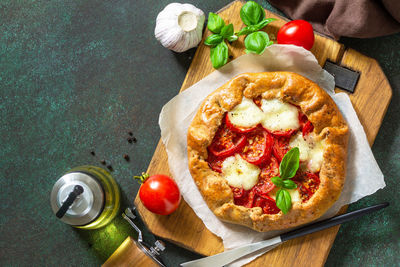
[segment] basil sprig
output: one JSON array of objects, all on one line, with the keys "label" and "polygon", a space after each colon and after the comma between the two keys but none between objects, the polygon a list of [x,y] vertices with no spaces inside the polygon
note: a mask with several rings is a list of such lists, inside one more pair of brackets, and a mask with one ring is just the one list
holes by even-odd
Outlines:
[{"label": "basil sprig", "polygon": [[238,32],[235,34],[238,36],[244,35],[248,35],[249,34],[257,31],[262,29],[263,28],[268,24],[271,22],[277,20],[274,18],[267,18],[269,19],[265,19],[258,23],[254,25],[250,25],[243,28]]},{"label": "basil sprig", "polygon": [[214,13],[210,12],[208,18],[208,22],[207,26],[210,31],[217,34],[221,32],[221,30],[225,25],[225,23],[222,18],[218,15]]},{"label": "basil sprig", "polygon": [[279,169],[280,173],[280,177],[274,177],[270,179],[276,186],[280,188],[277,192],[276,197],[276,204],[279,209],[285,214],[289,211],[292,205],[291,200],[291,194],[285,189],[293,189],[297,188],[296,183],[289,179],[294,177],[299,167],[299,162],[300,152],[298,146],[288,151],[283,158],[280,164]]},{"label": "basil sprig", "polygon": [[228,47],[224,41],[224,40],[228,40],[230,42],[236,41],[238,38],[234,33],[233,23],[226,25],[222,18],[218,15],[214,13],[210,12],[209,14],[207,26],[210,31],[214,33],[206,38],[204,44],[210,46],[211,46],[210,53],[210,57],[213,67],[217,69],[226,64],[228,59]]},{"label": "basil sprig", "polygon": [[226,64],[228,59],[228,47],[225,42],[221,42],[216,46],[211,48],[210,52],[210,56],[212,64],[215,69],[217,69]]},{"label": "basil sprig", "polygon": [[265,19],[265,10],[257,3],[253,1],[249,1],[244,5],[243,5],[240,12],[240,16],[242,20],[246,26],[236,33],[237,36],[244,35],[248,35],[245,40],[246,53],[254,53],[259,54],[263,53],[266,47],[270,46],[273,42],[269,40],[269,37],[267,33],[260,31],[264,27],[271,22],[277,19],[271,18]]},{"label": "basil sprig", "polygon": [[240,16],[245,25],[250,26],[250,25],[254,25],[262,21],[265,17],[265,12],[263,8],[257,3],[253,1],[249,1],[244,5],[243,5],[240,11]]},{"label": "basil sprig", "polygon": [[252,33],[246,37],[244,42],[245,44],[246,49],[246,53],[251,53],[262,54],[266,48],[268,46],[272,44],[273,44],[273,42],[269,40],[269,38],[268,34],[262,31]]}]

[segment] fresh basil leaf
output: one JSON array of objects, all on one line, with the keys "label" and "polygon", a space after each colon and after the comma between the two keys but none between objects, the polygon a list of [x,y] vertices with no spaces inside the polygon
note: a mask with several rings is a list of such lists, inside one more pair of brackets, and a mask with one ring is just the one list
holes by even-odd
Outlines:
[{"label": "fresh basil leaf", "polygon": [[290,193],[286,190],[285,189],[281,189],[277,191],[276,198],[276,204],[279,209],[285,214],[290,210],[291,206],[292,206]]},{"label": "fresh basil leaf", "polygon": [[217,69],[226,64],[226,63],[228,59],[228,47],[224,41],[223,41],[216,46],[210,49],[210,56],[212,64],[215,69]]},{"label": "fresh basil leaf", "polygon": [[230,42],[232,42],[237,40],[238,38],[238,36],[234,35],[230,36],[226,39]]},{"label": "fresh basil leaf", "polygon": [[217,34],[213,34],[209,36],[208,36],[204,42],[205,45],[211,46],[215,46],[222,42],[223,41],[223,37],[221,35]]},{"label": "fresh basil leaf", "polygon": [[243,5],[240,11],[240,16],[245,25],[249,26],[250,25],[255,25],[260,22],[265,18],[265,12],[263,8],[257,3],[253,1],[248,1],[247,3]]},{"label": "fresh basil leaf", "polygon": [[262,21],[255,25],[254,25],[257,29],[258,30],[262,29],[263,28],[269,24],[270,23],[277,20],[278,19],[272,18],[268,18],[263,20]]},{"label": "fresh basil leaf", "polygon": [[229,25],[224,26],[221,30],[220,34],[222,37],[227,38],[233,35],[234,33],[234,31],[233,24],[229,24]]},{"label": "fresh basil leaf", "polygon": [[222,18],[218,15],[214,13],[210,12],[208,17],[208,21],[207,26],[210,31],[214,33],[220,33],[222,28],[225,26],[225,23]]},{"label": "fresh basil leaf", "polygon": [[298,147],[294,147],[286,153],[282,160],[280,164],[279,170],[280,172],[280,176],[282,179],[286,179],[294,177],[299,167],[299,160],[300,152]]},{"label": "fresh basil leaf", "polygon": [[269,19],[265,19],[258,23],[259,24],[247,26],[243,28],[238,32],[237,33],[238,36],[243,35],[247,35],[251,33],[255,32],[263,28],[268,24],[271,22],[277,20],[274,18],[267,18]]},{"label": "fresh basil leaf", "polygon": [[279,177],[272,177],[271,180],[275,185],[279,187],[283,187],[284,185],[284,181]]},{"label": "fresh basil leaf", "polygon": [[236,34],[239,36],[243,35],[247,35],[256,31],[257,31],[256,26],[254,25],[249,25],[251,26],[247,26],[243,28],[238,32]]},{"label": "fresh basil leaf", "polygon": [[262,54],[267,46],[271,44],[270,40],[269,42],[269,37],[267,33],[260,31],[249,34],[244,41],[246,49],[246,53],[251,53]]},{"label": "fresh basil leaf", "polygon": [[297,184],[291,180],[287,179],[285,180],[283,180],[283,186],[280,186],[286,189],[293,189],[297,188]]}]

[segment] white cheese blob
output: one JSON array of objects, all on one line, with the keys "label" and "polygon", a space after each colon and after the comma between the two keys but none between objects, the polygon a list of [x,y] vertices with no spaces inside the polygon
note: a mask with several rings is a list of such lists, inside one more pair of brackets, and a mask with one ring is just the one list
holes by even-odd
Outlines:
[{"label": "white cheese blob", "polygon": [[319,171],[321,167],[323,159],[323,141],[315,141],[315,137],[313,133],[308,134],[305,140],[300,132],[291,138],[289,145],[291,147],[298,147],[300,151],[300,160],[306,163],[307,167],[310,171],[315,173]]},{"label": "white cheese blob", "polygon": [[264,118],[262,122],[263,127],[271,131],[284,131],[294,129],[298,129],[300,125],[298,117],[298,111],[296,107],[288,103],[283,102],[278,99],[274,99],[268,100],[262,99],[262,103],[261,108],[264,112]]},{"label": "white cheese blob", "polygon": [[222,165],[222,175],[227,181],[230,186],[237,187],[242,187],[246,190],[250,189],[257,184],[260,172],[260,168],[242,159],[240,155],[236,154],[235,156],[232,156],[225,159]]},{"label": "white cheese blob", "polygon": [[234,107],[228,114],[229,120],[236,126],[246,127],[250,127],[254,126],[258,124],[263,120],[264,116],[263,112],[260,109],[252,100],[247,98],[243,97],[242,102]]},{"label": "white cheese blob", "polygon": [[[286,190],[290,193],[292,201],[292,203],[299,202],[301,201],[300,194],[298,188],[294,188],[296,189],[284,189]],[[272,191],[268,193],[269,196],[276,201],[276,194],[279,189],[276,186]]]}]

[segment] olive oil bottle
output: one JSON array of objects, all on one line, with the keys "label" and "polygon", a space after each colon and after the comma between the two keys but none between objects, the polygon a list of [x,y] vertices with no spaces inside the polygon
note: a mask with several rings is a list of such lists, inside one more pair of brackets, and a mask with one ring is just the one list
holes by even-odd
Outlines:
[{"label": "olive oil bottle", "polygon": [[93,166],[80,166],[70,170],[59,179],[53,187],[51,194],[51,202],[52,210],[60,220],[74,227],[84,229],[96,229],[107,225],[118,213],[120,205],[120,192],[117,184],[109,172],[101,168]]}]

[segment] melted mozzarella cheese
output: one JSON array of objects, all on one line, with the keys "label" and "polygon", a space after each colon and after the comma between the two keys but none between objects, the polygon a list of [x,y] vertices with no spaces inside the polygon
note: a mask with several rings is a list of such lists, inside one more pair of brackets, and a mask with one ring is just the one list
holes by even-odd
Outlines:
[{"label": "melted mozzarella cheese", "polygon": [[228,111],[228,116],[231,123],[237,126],[246,127],[250,127],[254,126],[258,124],[263,120],[264,116],[263,112],[262,112],[256,104],[251,100],[247,98],[243,97],[242,102],[234,107],[229,113]]},{"label": "melted mozzarella cheese", "polygon": [[294,129],[299,129],[298,111],[296,107],[288,103],[283,102],[277,99],[273,99],[269,100],[262,99],[262,103],[261,108],[264,112],[264,118],[262,122],[263,127],[271,131],[284,131]]},{"label": "melted mozzarella cheese", "polygon": [[[296,202],[300,202],[301,201],[300,194],[298,190],[298,188],[294,188],[296,189],[284,189],[286,190],[290,193],[291,197],[292,203]],[[273,199],[276,200],[276,194],[279,189],[276,186],[272,191],[267,194]]]},{"label": "melted mozzarella cheese", "polygon": [[300,151],[300,160],[306,163],[308,169],[312,172],[318,172],[321,167],[323,159],[323,141],[315,141],[314,133],[310,133],[305,140],[300,132],[291,138],[289,145],[291,147],[298,147]]},{"label": "melted mozzarella cheese", "polygon": [[260,168],[242,159],[239,154],[234,155],[236,156],[232,156],[225,159],[222,165],[222,172],[223,176],[227,181],[230,186],[237,187],[242,187],[246,190],[250,189],[257,184],[260,172]]}]

